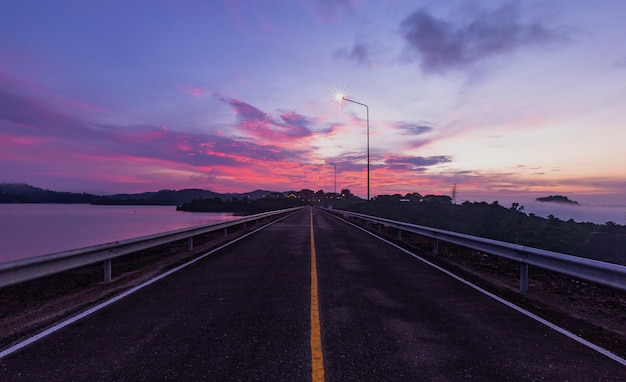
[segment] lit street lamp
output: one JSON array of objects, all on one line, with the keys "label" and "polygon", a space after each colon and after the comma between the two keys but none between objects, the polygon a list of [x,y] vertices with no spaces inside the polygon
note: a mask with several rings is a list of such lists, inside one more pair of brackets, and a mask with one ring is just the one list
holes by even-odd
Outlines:
[{"label": "lit street lamp", "polygon": [[335,98],[338,101],[345,101],[357,104],[365,107],[366,111],[367,135],[367,191],[368,211],[368,215],[371,215],[370,200],[370,152],[369,145],[370,147],[369,138],[369,108],[366,104],[355,101],[347,98],[342,94],[338,93]]}]

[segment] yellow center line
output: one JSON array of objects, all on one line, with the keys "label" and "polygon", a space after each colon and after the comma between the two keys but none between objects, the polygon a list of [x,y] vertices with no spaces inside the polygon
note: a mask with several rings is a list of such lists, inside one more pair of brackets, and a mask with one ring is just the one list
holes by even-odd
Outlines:
[{"label": "yellow center line", "polygon": [[310,219],[311,251],[311,334],[310,338],[311,350],[311,357],[312,382],[324,382],[324,370],[322,346],[321,335],[321,330],[319,310],[316,253],[315,249],[313,223],[313,213],[311,208]]}]

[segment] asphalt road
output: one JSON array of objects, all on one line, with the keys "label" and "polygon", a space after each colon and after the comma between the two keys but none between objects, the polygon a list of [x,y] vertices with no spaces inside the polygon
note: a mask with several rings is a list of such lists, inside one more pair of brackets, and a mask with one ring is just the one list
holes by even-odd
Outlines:
[{"label": "asphalt road", "polygon": [[[625,367],[447,276],[387,244],[319,210],[305,209],[201,261],[197,262],[26,347],[0,359],[0,380],[13,381],[105,381],[205,380],[218,381],[308,381],[312,379],[311,360],[315,331],[320,331],[325,381],[521,381],[528,380],[565,381],[626,381]],[[320,329],[312,325],[311,211],[313,215]]]}]

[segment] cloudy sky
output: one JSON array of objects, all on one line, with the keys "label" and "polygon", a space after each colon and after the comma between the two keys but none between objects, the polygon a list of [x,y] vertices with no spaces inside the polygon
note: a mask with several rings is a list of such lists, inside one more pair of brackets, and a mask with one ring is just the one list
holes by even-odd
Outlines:
[{"label": "cloudy sky", "polygon": [[330,191],[345,188],[365,197],[367,165],[366,108],[357,104],[332,102],[337,90],[370,108],[371,195],[409,192],[449,194],[456,183],[460,200],[502,200],[562,194],[588,204],[626,204],[626,22],[626,2],[619,0],[484,1],[320,0],[252,0],[196,1],[23,0],[0,2],[0,182],[23,182],[52,190],[101,193],[137,192],[164,189],[202,188],[222,192],[243,192],[260,188],[281,191],[305,188]]}]

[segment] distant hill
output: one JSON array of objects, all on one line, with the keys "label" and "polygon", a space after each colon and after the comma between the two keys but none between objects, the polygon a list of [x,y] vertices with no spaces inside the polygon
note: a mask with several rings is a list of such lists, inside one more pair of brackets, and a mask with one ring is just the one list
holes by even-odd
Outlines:
[{"label": "distant hill", "polygon": [[98,199],[94,204],[103,205],[180,205],[196,198],[219,198],[223,195],[214,192],[200,189],[185,189],[180,191],[170,190],[163,190],[156,192],[148,192],[136,194],[119,194],[104,196]]},{"label": "distant hill", "polygon": [[561,203],[566,204],[571,204],[576,205],[580,204],[576,201],[570,200],[568,197],[559,195],[554,195],[552,196],[536,198],[536,201],[543,202]]},{"label": "distant hill", "polygon": [[94,204],[105,205],[174,205],[178,206],[189,202],[196,199],[212,199],[217,198],[223,200],[243,199],[254,200],[262,198],[273,193],[269,191],[259,190],[246,193],[227,193],[223,194],[201,189],[184,189],[179,191],[171,190],[163,190],[156,192],[150,192],[135,194],[120,194],[104,196],[97,200]]},{"label": "distant hill", "polygon": [[268,196],[278,194],[282,194],[280,193],[274,192],[266,190],[261,190],[259,189],[254,191],[245,193],[232,193],[222,194],[230,198],[235,197],[235,198],[244,199],[246,198],[250,200],[255,200],[264,198]]},{"label": "distant hill", "polygon": [[100,197],[92,194],[82,193],[58,192],[35,187],[21,183],[0,183],[0,203],[93,203]]},{"label": "distant hill", "polygon": [[218,198],[225,201],[236,199],[257,200],[277,193],[265,190],[257,190],[246,193],[227,193],[223,194],[201,189],[165,190],[132,194],[97,195],[84,193],[59,192],[44,189],[21,183],[0,183],[0,203],[59,203],[66,204],[85,203],[101,205],[169,205],[178,206],[196,199],[211,199]]}]

